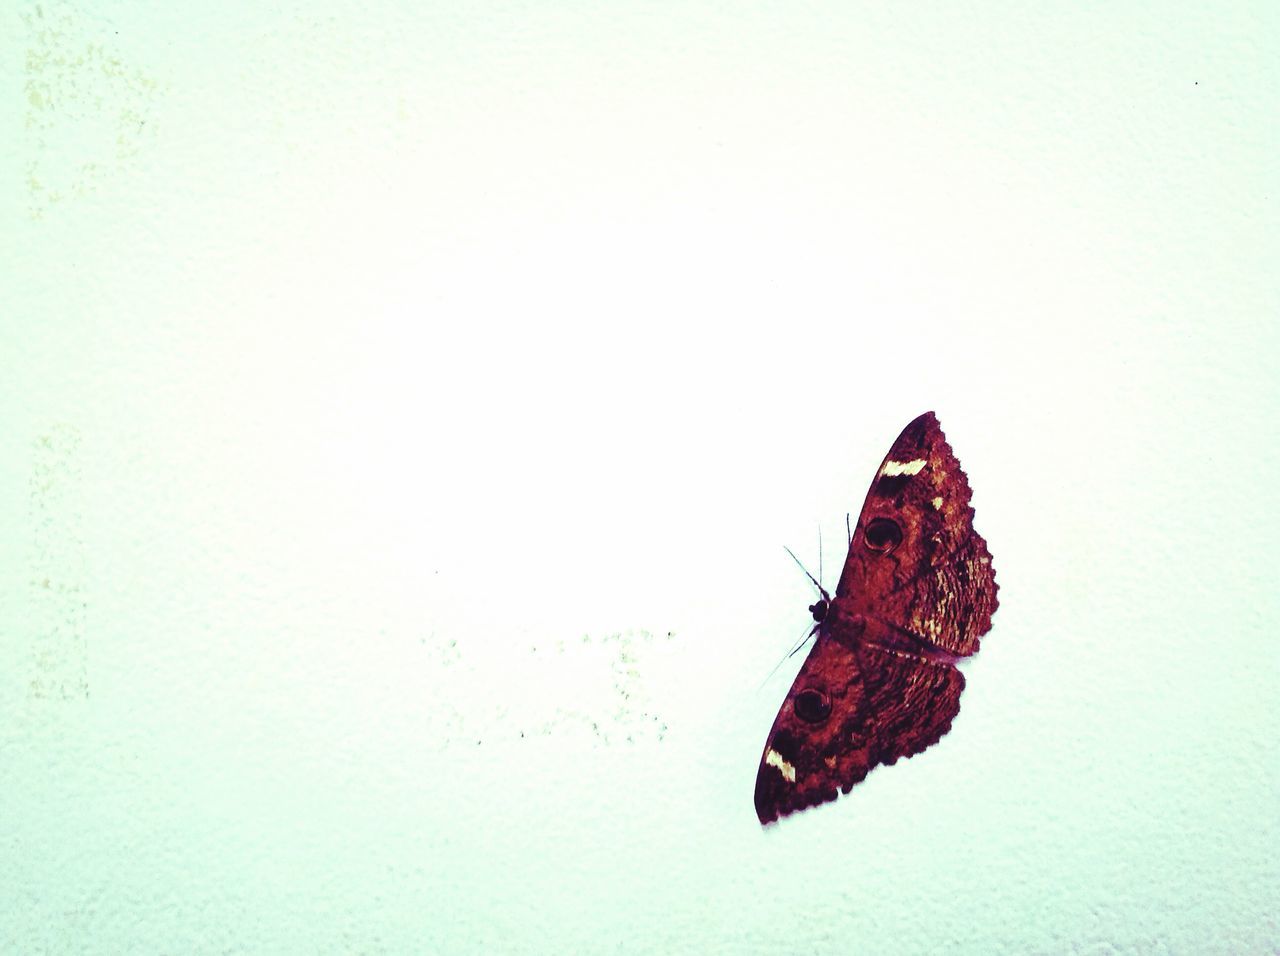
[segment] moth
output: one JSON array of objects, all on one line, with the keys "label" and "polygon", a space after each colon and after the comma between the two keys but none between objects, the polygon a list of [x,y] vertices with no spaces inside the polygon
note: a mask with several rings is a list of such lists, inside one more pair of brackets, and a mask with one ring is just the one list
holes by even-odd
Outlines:
[{"label": "moth", "polygon": [[822,597],[811,608],[816,639],[772,725],[758,770],[754,799],[761,824],[846,794],[877,765],[890,765],[936,744],[950,729],[965,682],[956,661],[976,653],[998,604],[992,562],[985,540],[973,529],[970,486],[932,411],[913,420],[896,439],[877,472],[850,537],[849,551],[833,598],[816,582]]}]

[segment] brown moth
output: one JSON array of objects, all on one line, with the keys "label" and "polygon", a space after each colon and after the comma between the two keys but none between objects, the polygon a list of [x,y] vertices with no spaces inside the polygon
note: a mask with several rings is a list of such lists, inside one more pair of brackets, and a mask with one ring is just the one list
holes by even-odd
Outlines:
[{"label": "brown moth", "polygon": [[985,541],[973,528],[969,484],[931,411],[912,421],[898,437],[877,472],[851,537],[849,552],[833,599],[825,595],[810,608],[816,620],[816,640],[778,713],[765,746],[755,785],[755,809],[762,824],[849,792],[873,767],[919,753],[946,735],[957,712],[964,679],[954,662],[975,653],[997,607],[995,575]]}]

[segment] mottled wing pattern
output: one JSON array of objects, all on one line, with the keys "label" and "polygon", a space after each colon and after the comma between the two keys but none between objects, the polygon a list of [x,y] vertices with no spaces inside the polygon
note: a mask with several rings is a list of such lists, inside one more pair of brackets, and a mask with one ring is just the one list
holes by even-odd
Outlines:
[{"label": "mottled wing pattern", "polygon": [[903,430],[878,470],[857,523],[834,599],[848,612],[878,618],[919,637],[951,655],[966,656],[978,651],[979,637],[990,629],[992,616],[998,604],[991,558],[984,540],[974,529],[969,484],[931,411],[915,419]]},{"label": "mottled wing pattern", "polygon": [[952,721],[959,711],[960,696],[965,684],[963,673],[950,663],[865,643],[860,649],[868,707],[872,720],[871,737],[874,743],[874,764],[889,764],[921,752],[936,743],[950,730]]},{"label": "mottled wing pattern", "polygon": [[787,814],[833,799],[863,779],[873,767],[916,754],[938,741],[948,731],[958,709],[965,678],[953,665],[885,646],[893,638],[876,622],[858,622],[838,616],[828,619],[776,717],[756,776],[755,805],[760,822],[765,824]]},{"label": "mottled wing pattern", "polygon": [[865,738],[867,727],[867,701],[862,665],[856,650],[835,639],[824,628],[804,662],[771,728],[758,770],[755,791],[755,806],[760,822],[765,825],[779,817],[835,798],[840,790],[846,791],[865,777],[872,765],[870,748]]}]

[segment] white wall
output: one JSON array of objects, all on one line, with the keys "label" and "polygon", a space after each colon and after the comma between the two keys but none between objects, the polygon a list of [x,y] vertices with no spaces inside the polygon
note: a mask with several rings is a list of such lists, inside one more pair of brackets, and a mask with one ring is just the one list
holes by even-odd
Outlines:
[{"label": "white wall", "polygon": [[[1276,23],[1272,5],[711,3],[137,3],[22,2],[5,14],[0,423],[0,901],[0,951],[13,953],[814,952],[1262,953],[1278,948],[1277,541]],[[838,573],[845,524],[898,428],[934,408],[974,485],[978,525],[995,556],[1002,601],[951,734],[929,753],[873,775],[847,798],[761,831],[750,798],[761,745],[800,656],[760,683],[804,628],[811,595],[781,545],[815,563],[820,525],[828,585]]]}]

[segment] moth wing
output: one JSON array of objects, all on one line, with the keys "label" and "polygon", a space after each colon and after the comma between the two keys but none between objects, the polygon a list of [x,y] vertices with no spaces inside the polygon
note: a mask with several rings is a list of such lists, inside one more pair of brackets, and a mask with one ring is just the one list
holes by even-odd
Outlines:
[{"label": "moth wing", "polygon": [[950,730],[952,722],[958,713],[965,680],[960,670],[951,663],[885,648],[872,644],[866,644],[859,648],[869,715],[867,733],[872,743],[871,755],[875,764],[891,764],[919,753],[936,743]]},{"label": "moth wing", "polygon": [[932,411],[913,420],[898,437],[877,472],[853,531],[849,551],[835,595],[849,613],[878,618],[953,655],[966,656],[978,651],[979,637],[991,629],[991,617],[998,605],[991,557],[984,539],[974,529],[970,486]]},{"label": "moth wing", "polygon": [[754,800],[760,823],[765,824],[790,813],[834,799],[842,788],[846,793],[855,783],[863,779],[871,767],[869,746],[859,746],[866,719],[866,696],[862,675],[862,665],[855,650],[832,637],[829,631],[822,630],[804,662],[777,715],[769,733],[758,770]]},{"label": "moth wing", "polygon": [[871,640],[839,623],[823,631],[802,666],[771,728],[758,770],[755,792],[756,811],[762,825],[798,810],[836,799],[840,792],[847,793],[878,764],[890,764],[923,751],[946,735],[957,712],[965,678],[954,665],[883,647],[876,639],[877,622],[870,622]]}]

